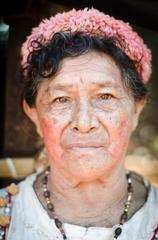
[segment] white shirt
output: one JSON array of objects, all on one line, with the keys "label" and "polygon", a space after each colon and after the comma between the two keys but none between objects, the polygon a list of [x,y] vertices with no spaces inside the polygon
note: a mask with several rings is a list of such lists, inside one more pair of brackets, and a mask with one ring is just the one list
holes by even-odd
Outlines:
[{"label": "white shirt", "polygon": [[[63,240],[60,232],[55,225],[54,220],[50,219],[50,218],[44,208],[43,208],[36,195],[33,188],[33,183],[36,177],[36,174],[32,174],[19,184],[20,190],[14,199],[11,222],[6,240]],[[158,190],[155,186],[151,186],[149,192],[147,201],[140,210],[136,212],[129,221],[124,224],[123,227],[122,233],[118,239],[119,240],[150,240],[153,235],[154,230],[158,224]],[[97,227],[91,227],[87,228],[75,225],[64,223],[63,226],[68,240],[112,240],[114,231],[116,226],[111,228]]]}]

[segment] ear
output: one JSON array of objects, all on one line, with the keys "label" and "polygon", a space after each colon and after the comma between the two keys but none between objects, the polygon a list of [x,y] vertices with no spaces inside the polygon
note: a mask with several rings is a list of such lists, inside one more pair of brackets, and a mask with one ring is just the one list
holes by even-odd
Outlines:
[{"label": "ear", "polygon": [[30,120],[35,124],[37,133],[41,136],[39,137],[43,137],[42,130],[41,132],[41,127],[38,114],[36,107],[30,107],[24,99],[23,103],[23,107],[25,114],[30,118],[28,119],[32,119]]},{"label": "ear", "polygon": [[132,131],[134,131],[135,130],[137,126],[139,121],[139,117],[141,113],[144,108],[145,104],[146,106],[146,101],[148,100],[144,99],[143,100],[135,102],[135,106],[133,118]]}]

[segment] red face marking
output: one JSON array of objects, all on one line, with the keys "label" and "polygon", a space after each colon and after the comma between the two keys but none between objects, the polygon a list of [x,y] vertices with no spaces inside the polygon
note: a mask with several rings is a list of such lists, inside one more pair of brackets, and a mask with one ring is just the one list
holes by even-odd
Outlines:
[{"label": "red face marking", "polygon": [[129,140],[131,133],[131,127],[133,122],[134,108],[134,101],[127,90],[123,86],[120,72],[114,61],[110,57],[105,54],[91,52],[82,56],[74,58],[65,58],[62,62],[61,69],[52,80],[44,84],[49,85],[49,92],[46,96],[44,93],[44,85],[40,88],[37,99],[37,105],[38,115],[43,135],[43,140],[51,160],[51,164],[64,174],[68,174],[83,181],[90,181],[98,178],[110,170],[118,167],[123,163]]}]

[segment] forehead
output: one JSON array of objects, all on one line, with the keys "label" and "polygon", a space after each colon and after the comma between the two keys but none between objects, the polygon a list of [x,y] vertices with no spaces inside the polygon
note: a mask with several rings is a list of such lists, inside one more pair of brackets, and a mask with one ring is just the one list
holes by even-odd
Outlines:
[{"label": "forehead", "polygon": [[59,68],[56,74],[53,77],[51,82],[50,80],[50,84],[52,87],[56,87],[58,85],[64,85],[65,87],[68,85],[82,84],[86,85],[88,84],[93,85],[98,83],[99,85],[103,84],[112,85],[122,85],[121,76],[120,70],[114,61],[111,57],[104,53],[100,53],[93,51],[88,53],[87,53],[77,57],[73,57],[65,58],[60,62]]},{"label": "forehead", "polygon": [[98,89],[109,87],[114,88],[123,94],[130,95],[128,89],[125,88],[122,81],[121,71],[112,58],[108,55],[104,53],[100,53],[95,51],[92,51],[87,53],[80,56],[75,57],[71,57],[65,58],[60,62],[58,70],[55,75],[54,75],[49,79],[47,81],[43,81],[39,87],[38,92],[37,99],[44,98],[49,95],[45,93],[55,94],[56,91],[67,91],[76,93],[83,90],[90,91],[94,91]]},{"label": "forehead", "polygon": [[[91,51],[89,52],[84,54],[76,57],[72,57],[64,58],[61,62],[60,67],[58,71],[58,74],[61,74],[65,72],[66,70],[71,71],[80,71],[80,69],[84,69],[88,67],[89,70],[93,71],[102,72],[106,66],[106,69],[110,71],[112,67],[113,68],[117,71],[118,71],[118,68],[115,63],[113,59],[108,55],[104,53],[95,51]],[[67,69],[67,67],[70,67],[71,65],[71,68]]]}]

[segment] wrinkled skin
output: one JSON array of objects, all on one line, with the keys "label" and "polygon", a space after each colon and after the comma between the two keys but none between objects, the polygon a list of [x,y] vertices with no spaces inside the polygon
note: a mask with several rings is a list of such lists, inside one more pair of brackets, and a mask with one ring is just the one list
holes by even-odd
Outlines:
[{"label": "wrinkled skin", "polygon": [[52,165],[66,177],[70,176],[81,181],[90,181],[99,178],[105,174],[108,174],[123,163],[129,140],[129,138],[137,123],[139,112],[133,98],[128,91],[123,85],[119,68],[111,58],[103,53],[92,52],[75,58],[67,58],[63,60],[59,70],[53,78],[43,83],[39,90],[36,102],[36,112],[34,109],[34,121],[47,149]]},{"label": "wrinkled skin", "polygon": [[[127,183],[125,175],[124,162],[126,152],[131,134],[137,125],[138,118],[143,106],[142,102],[135,102],[129,91],[123,85],[120,71],[111,57],[103,53],[93,52],[74,58],[66,58],[61,62],[59,70],[53,78],[44,81],[39,88],[35,107],[31,108],[24,101],[24,109],[26,113],[32,120],[35,124],[39,135],[42,137],[50,159],[51,170],[49,178],[49,188],[53,194],[53,201],[57,215],[62,221],[78,224],[84,226],[111,226],[119,222],[119,218],[122,212],[123,206],[127,192]],[[136,198],[130,215],[132,215],[144,202],[145,189],[139,202]],[[39,179],[39,186],[37,182],[37,194],[44,205],[42,191],[42,187]],[[135,191],[137,197],[140,190],[139,185],[139,191]]]}]

